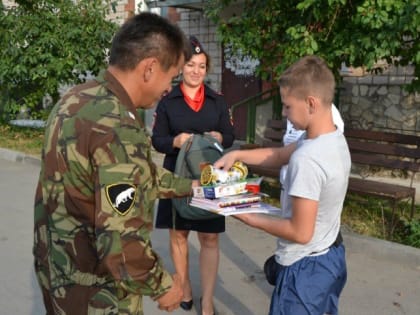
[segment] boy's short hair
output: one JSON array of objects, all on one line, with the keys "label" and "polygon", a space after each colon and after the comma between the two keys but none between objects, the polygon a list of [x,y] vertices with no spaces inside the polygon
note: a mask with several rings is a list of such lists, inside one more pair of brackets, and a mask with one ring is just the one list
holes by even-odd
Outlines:
[{"label": "boy's short hair", "polygon": [[190,45],[184,34],[179,27],[159,15],[147,12],[143,12],[128,19],[121,27],[114,37],[112,43],[110,54],[109,64],[117,67],[122,70],[131,70],[135,68],[140,61],[150,57],[156,57],[159,61],[164,71],[168,71],[171,66],[176,66],[182,56],[186,60],[191,59],[191,50]]},{"label": "boy's short hair", "polygon": [[305,98],[310,95],[318,97],[326,104],[332,104],[335,92],[335,79],[333,74],[324,60],[317,56],[305,56],[287,68],[280,78],[278,83],[281,88],[285,88],[296,97],[301,98]]}]

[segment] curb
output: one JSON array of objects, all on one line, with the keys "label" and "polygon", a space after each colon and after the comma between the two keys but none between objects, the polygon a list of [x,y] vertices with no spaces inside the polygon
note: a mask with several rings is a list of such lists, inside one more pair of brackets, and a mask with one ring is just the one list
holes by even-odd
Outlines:
[{"label": "curb", "polygon": [[361,235],[348,231],[342,229],[343,237],[347,252],[356,253],[363,253],[376,260],[385,260],[399,265],[403,265],[409,268],[412,268],[420,271],[420,249],[413,247],[372,237]]},{"label": "curb", "polygon": [[36,165],[36,166],[40,166],[41,162],[40,158],[33,156],[27,155],[23,153],[7,149],[1,148],[0,149],[0,158],[13,162]]}]

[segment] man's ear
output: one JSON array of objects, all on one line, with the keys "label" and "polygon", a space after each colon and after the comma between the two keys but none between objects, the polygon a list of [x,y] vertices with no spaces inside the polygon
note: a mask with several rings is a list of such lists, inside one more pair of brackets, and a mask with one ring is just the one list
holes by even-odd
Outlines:
[{"label": "man's ear", "polygon": [[147,58],[143,60],[139,63],[139,65],[141,74],[144,80],[144,82],[149,82],[156,70],[157,60],[154,58]]}]

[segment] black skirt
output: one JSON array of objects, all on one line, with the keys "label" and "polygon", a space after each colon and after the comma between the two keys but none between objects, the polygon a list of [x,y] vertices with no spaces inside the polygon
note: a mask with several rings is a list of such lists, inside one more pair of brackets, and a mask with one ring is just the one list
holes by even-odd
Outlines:
[{"label": "black skirt", "polygon": [[[186,219],[182,217],[176,212],[175,223],[175,230],[185,230],[201,232],[206,233],[221,233],[225,231],[225,217],[221,216],[218,218],[206,220],[194,220]],[[161,199],[159,201],[155,225],[156,228],[167,229],[173,229],[172,204],[171,199]]]}]

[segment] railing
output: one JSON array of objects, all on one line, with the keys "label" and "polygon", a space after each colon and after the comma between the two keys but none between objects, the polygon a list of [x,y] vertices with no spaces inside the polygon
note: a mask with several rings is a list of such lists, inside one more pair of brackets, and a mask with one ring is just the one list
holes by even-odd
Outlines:
[{"label": "railing", "polygon": [[256,121],[256,113],[258,105],[268,104],[266,103],[272,101],[272,119],[280,119],[282,115],[282,105],[278,86],[272,89],[263,92],[232,105],[231,107],[232,115],[233,115],[236,109],[240,107],[247,107],[246,128],[246,143],[255,143]]},{"label": "railing", "polygon": [[[257,107],[260,105],[266,104],[267,102],[272,101],[272,119],[281,119],[282,115],[282,105],[280,93],[278,87],[273,88],[273,89],[263,92],[232,105],[231,110],[233,115],[235,110],[239,107],[246,106],[247,110],[246,135],[246,143],[255,143],[256,121],[256,115]],[[335,106],[339,109],[340,103],[340,93],[342,88],[336,88],[334,99]]]}]

